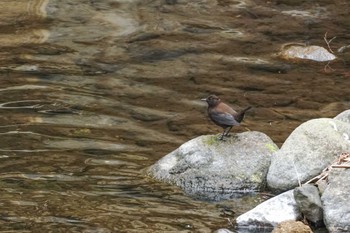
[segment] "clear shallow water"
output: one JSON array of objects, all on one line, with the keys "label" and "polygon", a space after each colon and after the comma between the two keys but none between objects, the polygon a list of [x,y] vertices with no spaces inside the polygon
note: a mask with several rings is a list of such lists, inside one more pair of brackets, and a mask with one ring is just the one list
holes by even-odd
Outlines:
[{"label": "clear shallow water", "polygon": [[241,127],[235,131],[255,130],[264,132],[280,145],[295,127],[306,120],[318,117],[332,117],[349,107],[349,49],[338,55],[339,59],[328,66],[324,63],[282,61],[276,55],[280,48],[289,43],[302,43],[326,46],[323,37],[326,31],[330,38],[336,36],[331,45],[334,50],[349,44],[347,1],[320,1],[316,4],[305,1],[198,1],[123,1],[119,0],[89,1],[20,0],[15,2],[8,0],[0,2],[0,72],[0,178],[1,230],[23,232],[207,232],[223,227],[231,227],[235,217],[264,200],[265,196],[246,197],[217,202],[195,200],[185,195],[177,188],[151,180],[143,175],[143,170],[184,142],[202,134],[217,133],[221,130],[207,120],[204,104],[198,100],[214,92],[232,105],[242,107],[250,104],[254,107]]}]

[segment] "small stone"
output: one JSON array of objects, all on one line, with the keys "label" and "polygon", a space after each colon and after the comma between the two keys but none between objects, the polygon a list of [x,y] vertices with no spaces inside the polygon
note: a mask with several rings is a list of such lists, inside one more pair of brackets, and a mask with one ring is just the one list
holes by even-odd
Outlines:
[{"label": "small stone", "polygon": [[291,220],[289,221],[285,221],[280,223],[273,229],[272,233],[313,233],[313,232],[310,227],[299,221],[295,221]]},{"label": "small stone", "polygon": [[307,219],[315,224],[319,224],[323,219],[323,212],[321,200],[318,189],[314,185],[308,184],[306,184],[296,188],[294,190],[294,196],[297,204],[300,211],[305,217]]},{"label": "small stone", "polygon": [[235,233],[227,229],[223,228],[217,230],[213,233]]},{"label": "small stone", "polygon": [[280,56],[286,59],[304,59],[322,62],[325,61],[330,61],[336,59],[336,56],[329,52],[324,48],[319,46],[306,46],[296,45],[292,45],[281,51]]}]

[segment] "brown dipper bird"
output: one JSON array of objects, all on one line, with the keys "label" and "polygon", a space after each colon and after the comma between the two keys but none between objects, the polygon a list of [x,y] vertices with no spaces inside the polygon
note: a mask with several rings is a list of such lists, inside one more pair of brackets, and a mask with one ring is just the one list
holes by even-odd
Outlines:
[{"label": "brown dipper bird", "polygon": [[210,118],[215,124],[223,128],[224,130],[220,138],[218,139],[223,140],[224,136],[228,136],[229,131],[230,131],[233,126],[238,126],[243,119],[246,112],[248,110],[251,108],[250,106],[238,112],[234,110],[229,106],[221,101],[220,98],[215,95],[210,95],[205,99],[200,99],[207,102],[208,103],[208,107],[207,111]]}]

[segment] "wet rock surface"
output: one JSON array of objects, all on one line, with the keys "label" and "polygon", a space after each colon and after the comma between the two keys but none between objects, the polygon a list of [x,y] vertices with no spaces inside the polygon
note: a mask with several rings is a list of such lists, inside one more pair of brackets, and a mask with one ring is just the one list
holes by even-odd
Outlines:
[{"label": "wet rock surface", "polygon": [[224,141],[218,139],[217,135],[200,136],[187,142],[174,151],[165,156],[156,163],[150,167],[148,171],[151,176],[158,180],[174,184],[181,187],[185,192],[201,198],[213,199],[221,199],[220,195],[260,191],[264,190],[266,185],[266,176],[272,153],[278,149],[278,148],[269,137],[262,133],[258,132],[243,132],[245,133],[233,134]]}]

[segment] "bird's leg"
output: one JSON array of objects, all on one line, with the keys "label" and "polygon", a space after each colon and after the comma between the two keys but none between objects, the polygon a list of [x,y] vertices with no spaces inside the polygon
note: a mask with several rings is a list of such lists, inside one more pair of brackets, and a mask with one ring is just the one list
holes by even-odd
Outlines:
[{"label": "bird's leg", "polygon": [[217,139],[221,140],[225,140],[224,139],[226,128],[225,128],[223,132],[219,138]]},{"label": "bird's leg", "polygon": [[224,136],[227,136],[228,133],[232,127],[233,126],[225,128],[224,129],[224,130],[220,137],[219,136],[219,140],[224,140]]},{"label": "bird's leg", "polygon": [[226,128],[224,132],[225,132],[225,136],[229,136],[228,135],[233,126]]}]

